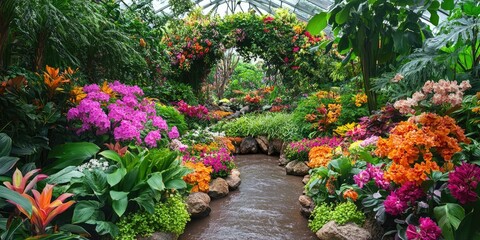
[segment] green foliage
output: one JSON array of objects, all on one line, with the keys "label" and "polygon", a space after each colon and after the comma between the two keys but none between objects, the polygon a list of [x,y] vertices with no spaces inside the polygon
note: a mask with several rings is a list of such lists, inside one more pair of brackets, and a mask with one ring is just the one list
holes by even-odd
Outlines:
[{"label": "green foliage", "polygon": [[185,228],[186,224],[190,219],[190,217],[187,211],[186,206],[182,198],[178,195],[168,198],[165,202],[156,204],[153,214],[146,212],[139,212],[133,213],[121,218],[120,222],[116,224],[120,230],[120,235],[115,239],[136,239],[137,236],[148,236],[157,231],[174,233],[178,235],[182,234]]},{"label": "green foliage", "polygon": [[158,86],[149,86],[143,88],[146,96],[160,100],[162,103],[166,103],[179,102],[181,99],[191,105],[198,104],[198,99],[193,92],[192,87],[187,84],[173,81],[165,81],[162,85]]},{"label": "green foliage", "polygon": [[240,62],[235,69],[231,77],[230,83],[229,83],[225,92],[225,98],[234,98],[240,96],[235,92],[239,91],[245,93],[251,91],[256,90],[262,87],[263,85],[262,81],[263,77],[263,71],[256,66],[250,63]]},{"label": "green foliage", "polygon": [[436,219],[438,219],[438,225],[442,230],[442,234],[446,240],[453,240],[455,231],[459,226],[465,216],[465,211],[460,205],[452,203],[448,203],[441,206],[434,207],[434,214]]},{"label": "green foliage", "polygon": [[310,220],[309,221],[309,228],[313,231],[311,232],[316,232],[322,228],[325,224],[332,220],[341,225],[352,222],[362,226],[365,220],[365,216],[363,212],[357,209],[357,206],[352,202],[348,201],[348,202],[341,203],[334,207],[325,203],[315,207]]},{"label": "green foliage", "polygon": [[264,113],[262,114],[253,114],[244,116],[222,124],[221,123],[221,128],[227,136],[237,137],[260,136],[266,136],[270,139],[280,139],[285,141],[300,140],[300,134],[298,126],[294,123],[292,114],[282,113]]},{"label": "green foliage", "polygon": [[188,129],[187,123],[186,123],[184,115],[183,115],[177,110],[174,107],[157,104],[156,104],[155,108],[156,108],[157,115],[162,117],[163,119],[167,121],[169,128],[176,126],[181,135],[183,135]]}]

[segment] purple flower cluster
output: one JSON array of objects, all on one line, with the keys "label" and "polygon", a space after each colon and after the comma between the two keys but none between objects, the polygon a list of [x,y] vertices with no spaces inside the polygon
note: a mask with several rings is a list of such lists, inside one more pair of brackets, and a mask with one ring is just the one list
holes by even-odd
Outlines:
[{"label": "purple flower cluster", "polygon": [[449,174],[448,187],[452,196],[456,198],[461,204],[464,204],[477,201],[479,197],[476,191],[478,184],[480,181],[480,168],[478,165],[467,163],[463,163],[463,164],[455,168],[455,170]]},{"label": "purple flower cluster", "polygon": [[348,137],[355,141],[358,140],[363,140],[373,136],[385,137],[396,124],[401,121],[406,119],[403,115],[390,104],[387,104],[382,110],[370,116],[366,116],[359,119],[359,126],[353,130],[346,133]]},{"label": "purple flower cluster", "polygon": [[[179,137],[178,131],[175,126],[168,133],[168,126],[166,121],[161,117],[156,115],[155,104],[147,99],[142,99],[143,91],[137,86],[129,86],[116,81],[101,88],[97,84],[86,85],[83,89],[87,96],[75,107],[70,109],[67,114],[67,119],[70,121],[78,120],[82,125],[76,130],[77,135],[93,129],[97,135],[101,135],[111,133],[116,141],[134,141],[138,144],[144,143],[149,147],[157,147],[158,141],[162,139],[162,131],[169,136],[171,140]],[[145,137],[142,142],[143,135]]]},{"label": "purple flower cluster", "polygon": [[395,191],[391,192],[384,202],[385,211],[390,214],[394,216],[400,215],[407,209],[409,205],[412,206],[419,199],[425,196],[425,192],[413,182],[408,182],[404,184],[399,188]]},{"label": "purple flower cluster", "polygon": [[203,120],[208,120],[209,118],[208,113],[209,113],[208,109],[204,106],[203,105],[191,106],[186,103],[182,100],[177,103],[177,108],[179,112],[191,118],[195,118]]},{"label": "purple flower cluster", "polygon": [[322,138],[308,139],[304,139],[300,141],[290,143],[285,150],[286,157],[290,160],[307,161],[308,159],[308,154],[310,150],[314,147],[321,146],[325,145],[334,148],[338,147],[342,142],[344,138],[336,137],[320,137]]},{"label": "purple flower cluster", "polygon": [[364,140],[360,143],[360,146],[364,148],[370,146],[376,146],[377,142],[379,138],[378,136],[372,136],[370,137],[369,137]]},{"label": "purple flower cluster", "polygon": [[416,225],[409,224],[406,231],[406,235],[408,240],[435,240],[439,239],[442,233],[441,230],[437,224],[431,219],[427,217],[428,218],[420,218],[419,221],[419,227],[415,226]]},{"label": "purple flower cluster", "polygon": [[369,163],[367,163],[367,169],[363,170],[357,174],[353,177],[356,184],[361,188],[363,188],[365,184],[366,184],[372,179],[373,179],[377,187],[381,188],[382,189],[387,189],[391,186],[390,185],[389,181],[384,178],[384,174],[383,170],[379,167],[372,165]]}]

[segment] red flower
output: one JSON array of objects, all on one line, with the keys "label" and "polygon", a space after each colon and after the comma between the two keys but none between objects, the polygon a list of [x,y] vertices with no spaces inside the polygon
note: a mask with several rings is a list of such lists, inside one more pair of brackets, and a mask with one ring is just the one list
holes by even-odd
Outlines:
[{"label": "red flower", "polygon": [[470,202],[474,202],[478,200],[478,195],[476,192],[477,187],[480,180],[480,167],[474,164],[464,163],[463,164],[455,168],[455,170],[449,174],[448,187],[451,193],[461,204],[465,204]]},{"label": "red flower", "polygon": [[292,66],[291,69],[294,70],[298,70],[301,68],[298,66]]},{"label": "red flower", "polygon": [[270,23],[274,21],[274,18],[272,16],[268,16],[264,18],[263,21],[266,25],[267,24]]},{"label": "red flower", "polygon": [[299,52],[300,51],[300,47],[296,46],[294,47],[293,48],[293,52]]}]

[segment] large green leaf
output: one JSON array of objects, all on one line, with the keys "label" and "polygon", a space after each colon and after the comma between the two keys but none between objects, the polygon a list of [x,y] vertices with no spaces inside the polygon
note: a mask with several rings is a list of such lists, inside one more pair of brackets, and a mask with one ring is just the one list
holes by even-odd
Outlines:
[{"label": "large green leaf", "polygon": [[331,161],[330,162],[329,164],[339,173],[344,176],[348,174],[352,169],[351,159],[344,157],[340,157],[342,158],[335,159]]},{"label": "large green leaf", "polygon": [[307,31],[314,35],[318,35],[327,25],[327,21],[328,15],[326,12],[321,12],[323,13],[316,14],[308,23],[306,29]]},{"label": "large green leaf", "polygon": [[16,163],[18,162],[19,158],[15,157],[7,156],[3,156],[1,157],[0,158],[0,175],[2,175],[6,173],[15,166]]},{"label": "large green leaf", "polygon": [[49,152],[48,158],[55,158],[56,160],[51,164],[47,167],[48,171],[46,170],[43,172],[51,172],[51,170],[55,170],[62,169],[69,166],[78,166],[84,161],[92,157],[98,152],[100,148],[96,145],[92,143],[86,142],[76,142],[74,143],[68,143],[56,146]]},{"label": "large green leaf", "polygon": [[469,213],[464,217],[457,230],[455,233],[455,239],[457,239],[480,240],[480,229],[478,226],[478,220],[480,216],[480,212],[477,208],[476,211],[473,211]]},{"label": "large green leaf", "polygon": [[8,135],[4,133],[0,133],[0,157],[7,156],[9,156],[11,151],[12,144],[12,140]]},{"label": "large green leaf", "polygon": [[75,207],[72,219],[72,223],[76,224],[78,223],[82,223],[87,221],[90,220],[93,215],[101,206],[100,202],[91,200],[87,201],[81,201],[76,204]]},{"label": "large green leaf", "polygon": [[51,184],[61,184],[70,182],[72,178],[79,178],[85,175],[83,173],[78,171],[75,166],[70,166],[54,174],[49,176],[46,181]]},{"label": "large green leaf", "polygon": [[121,163],[121,158],[118,154],[117,152],[110,150],[106,150],[101,152],[98,154],[106,158],[114,161],[118,163]]},{"label": "large green leaf", "polygon": [[117,236],[119,234],[119,230],[117,226],[114,223],[105,221],[95,221],[96,226],[95,231],[100,235],[104,235],[108,234],[112,236],[113,237]]},{"label": "large green leaf", "polygon": [[443,237],[447,240],[454,240],[454,232],[459,226],[461,222],[465,216],[465,212],[462,206],[452,203],[447,203],[447,204],[440,206],[434,208],[434,213],[435,217],[438,221],[439,226],[442,230]]},{"label": "large green leaf", "polygon": [[344,24],[348,20],[350,12],[350,8],[346,7],[339,12],[335,15],[335,22],[340,25]]},{"label": "large green leaf", "polygon": [[102,171],[94,170],[96,171],[85,171],[84,183],[89,186],[94,193],[95,195],[100,196],[106,193],[108,189],[108,186],[106,174]]},{"label": "large green leaf", "polygon": [[157,172],[155,173],[153,173],[149,179],[147,181],[148,185],[153,189],[157,190],[158,191],[163,191],[165,188],[164,182],[163,181],[162,174]]},{"label": "large green leaf", "polygon": [[107,180],[108,184],[112,187],[118,184],[123,178],[127,173],[126,169],[122,167],[123,168],[119,168],[112,173],[108,174],[107,176]]},{"label": "large green leaf", "polygon": [[454,9],[455,5],[454,0],[443,0],[442,5],[441,3],[441,8],[445,10],[450,10]]},{"label": "large green leaf", "polygon": [[166,182],[165,183],[165,188],[170,189],[183,189],[187,187],[186,182],[182,179],[172,179],[174,180],[170,180]]},{"label": "large green leaf", "polygon": [[29,200],[28,200],[24,197],[18,193],[3,186],[0,186],[0,198],[3,198],[9,200],[14,203],[20,205],[30,216],[32,212],[32,205]]},{"label": "large green leaf", "polygon": [[121,217],[125,212],[127,208],[128,204],[128,192],[110,191],[110,195],[113,201],[112,202],[112,206],[116,214]]}]

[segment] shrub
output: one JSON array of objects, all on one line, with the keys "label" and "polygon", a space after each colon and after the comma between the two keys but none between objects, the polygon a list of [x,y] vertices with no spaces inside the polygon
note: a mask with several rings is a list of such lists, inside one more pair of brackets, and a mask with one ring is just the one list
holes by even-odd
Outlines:
[{"label": "shrub", "polygon": [[190,104],[197,104],[198,100],[193,92],[192,87],[186,84],[173,81],[166,81],[163,85],[154,87],[147,88],[143,88],[146,96],[157,99],[164,103],[170,103],[177,102],[182,100]]},{"label": "shrub", "polygon": [[309,227],[313,232],[317,232],[319,230],[327,223],[332,220],[341,225],[351,222],[362,225],[365,220],[365,216],[363,212],[359,211],[354,203],[349,201],[349,202],[340,203],[334,208],[330,205],[323,203],[315,208],[309,221]]},{"label": "shrub", "polygon": [[148,236],[157,231],[168,232],[174,233],[178,235],[182,234],[185,228],[186,224],[190,219],[186,206],[180,195],[176,195],[176,196],[168,198],[164,203],[156,204],[153,215],[146,212],[137,212],[123,217],[117,225],[120,230],[120,235],[115,239],[136,239],[137,235],[144,236]]},{"label": "shrub", "polygon": [[174,107],[161,105],[157,104],[156,107],[157,115],[161,116],[164,120],[166,120],[168,125],[170,128],[174,126],[176,126],[179,132],[183,135],[188,129],[184,116],[177,110]]},{"label": "shrub", "polygon": [[304,139],[300,141],[292,142],[285,148],[285,155],[288,160],[306,161],[309,160],[309,152],[312,148],[325,145],[330,147],[335,148],[341,144],[344,138],[334,137],[320,137],[322,138],[308,139]]},{"label": "shrub", "polygon": [[265,113],[263,114],[257,114],[247,115],[226,123],[220,126],[227,136],[236,137],[259,136],[266,136],[270,139],[280,139],[284,141],[300,140],[300,130],[293,120],[293,115],[285,113]]}]

